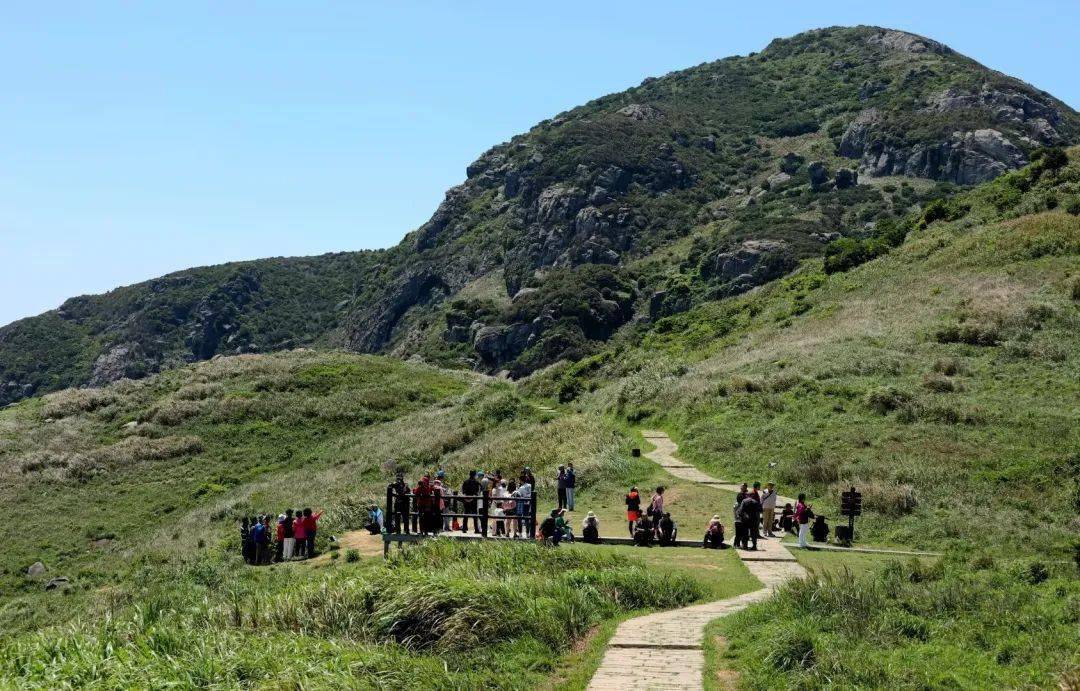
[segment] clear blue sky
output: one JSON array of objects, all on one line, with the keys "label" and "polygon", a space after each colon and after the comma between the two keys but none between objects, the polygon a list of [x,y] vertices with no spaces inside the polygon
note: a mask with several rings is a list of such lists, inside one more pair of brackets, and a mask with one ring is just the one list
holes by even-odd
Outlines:
[{"label": "clear blue sky", "polygon": [[448,187],[463,180],[465,166],[487,148],[562,110],[653,76],[725,56],[759,50],[773,38],[827,25],[877,24],[929,35],[995,69],[1020,77],[1078,107],[1080,2],[949,2],[789,2],[463,2],[185,2],[8,3],[0,29],[0,324],[52,308],[70,296],[101,291],[191,266],[267,256],[308,254],[389,246],[427,219]]}]

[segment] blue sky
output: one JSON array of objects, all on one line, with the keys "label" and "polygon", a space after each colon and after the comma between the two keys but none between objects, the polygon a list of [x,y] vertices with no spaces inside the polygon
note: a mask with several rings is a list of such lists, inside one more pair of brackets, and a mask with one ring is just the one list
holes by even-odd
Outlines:
[{"label": "blue sky", "polygon": [[55,307],[69,296],[98,292],[191,266],[258,257],[386,247],[423,222],[477,154],[548,116],[653,76],[721,57],[759,50],[775,37],[835,24],[876,24],[927,34],[988,65],[1044,88],[1075,107],[1080,107],[1079,2],[904,2],[882,7],[866,2],[605,2],[483,3],[459,1],[441,3],[292,2],[26,3],[4,7],[0,41],[0,324]]}]

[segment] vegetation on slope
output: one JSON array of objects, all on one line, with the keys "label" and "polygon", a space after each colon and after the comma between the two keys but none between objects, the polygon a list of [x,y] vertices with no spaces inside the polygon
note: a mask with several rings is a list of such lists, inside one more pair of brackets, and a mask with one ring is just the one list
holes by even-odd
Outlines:
[{"label": "vegetation on slope", "polygon": [[[594,352],[623,323],[666,317],[705,301],[745,291],[792,270],[802,258],[820,255],[839,235],[858,257],[889,223],[959,185],[986,180],[1023,165],[1038,147],[1074,142],[1080,134],[1080,118],[1070,107],[1027,85],[991,71],[929,39],[876,27],[828,28],[773,42],[758,54],[715,61],[653,79],[561,114],[481,155],[427,223],[389,251],[265,260],[190,270],[96,296],[71,299],[58,310],[0,328],[0,404],[62,388],[139,376],[217,354],[288,349],[307,344],[348,346],[352,350],[422,356],[435,364],[524,374],[557,361]],[[501,283],[490,301],[455,299],[478,282]],[[566,291],[582,284],[590,298],[583,316]],[[530,309],[505,308],[524,288]],[[593,269],[573,270],[591,264],[610,267],[609,276]]]}]

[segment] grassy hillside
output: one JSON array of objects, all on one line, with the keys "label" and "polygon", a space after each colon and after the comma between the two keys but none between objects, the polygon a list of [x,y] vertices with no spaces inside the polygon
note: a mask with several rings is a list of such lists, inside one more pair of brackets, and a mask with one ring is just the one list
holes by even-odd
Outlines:
[{"label": "grassy hillside", "polygon": [[[946,550],[950,555],[938,565],[865,567],[800,584],[720,626],[731,646],[709,657],[751,687],[849,685],[1047,686],[1074,673],[1077,582],[1080,422],[1080,221],[1071,211],[1080,188],[1076,151],[1070,161],[1041,162],[898,221],[902,239],[827,273],[822,259],[806,259],[792,275],[755,290],[621,330],[593,357],[549,367],[518,384],[379,357],[305,351],[221,358],[98,389],[62,391],[0,410],[0,500],[28,518],[2,554],[2,675],[8,683],[45,687],[99,680],[105,687],[162,683],[373,685],[401,683],[415,669],[433,679],[431,686],[536,686],[550,676],[581,681],[584,654],[565,655],[592,627],[640,608],[664,607],[749,590],[754,584],[728,552],[707,570],[688,557],[643,560],[634,553],[548,552],[529,546],[432,546],[386,564],[338,556],[319,565],[247,569],[238,563],[234,520],[243,514],[306,505],[327,508],[321,539],[359,525],[365,503],[380,498],[394,467],[415,474],[441,465],[456,479],[472,468],[513,470],[531,464],[549,501],[554,466],[572,459],[582,473],[579,502],[617,530],[625,486],[668,483],[675,516],[692,536],[703,518],[730,507],[730,496],[676,481],[630,452],[636,426],[662,426],[678,439],[684,456],[723,478],[776,480],[785,494],[807,491],[819,512],[834,518],[838,491],[855,483],[866,495],[866,514],[858,523],[860,542]],[[23,572],[38,559],[71,583],[51,592]],[[493,644],[476,648],[470,641],[481,634]]]}]

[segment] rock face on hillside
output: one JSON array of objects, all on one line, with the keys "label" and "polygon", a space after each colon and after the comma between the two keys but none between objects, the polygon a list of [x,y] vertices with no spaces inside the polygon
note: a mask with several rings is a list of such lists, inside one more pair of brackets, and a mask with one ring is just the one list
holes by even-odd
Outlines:
[{"label": "rock face on hillside", "polygon": [[898,197],[861,181],[893,174],[964,185],[985,181],[1026,163],[1036,148],[1080,141],[1080,115],[1052,96],[979,65],[927,37],[876,27],[828,28],[774,41],[757,55],[722,59],[659,77],[560,114],[485,152],[466,168],[466,180],[450,189],[429,220],[390,250],[251,262],[189,270],[98,296],[75,297],[58,310],[0,328],[0,404],[70,385],[99,384],[221,354],[269,351],[315,344],[422,357],[444,364],[523,374],[562,358],[580,358],[625,325],[677,313],[704,299],[717,299],[755,287],[789,272],[804,258],[822,254],[827,239],[857,234],[883,216],[928,202],[933,191]]}]

